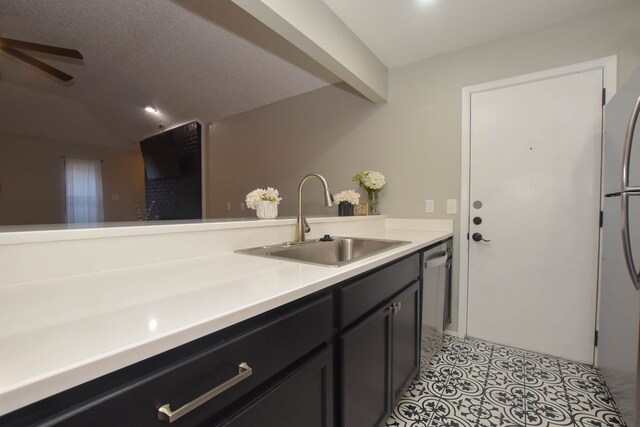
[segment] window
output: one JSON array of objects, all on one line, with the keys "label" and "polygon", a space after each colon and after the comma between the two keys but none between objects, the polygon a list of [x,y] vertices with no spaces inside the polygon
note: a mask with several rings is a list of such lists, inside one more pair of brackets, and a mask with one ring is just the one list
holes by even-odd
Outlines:
[{"label": "window", "polygon": [[65,159],[65,166],[66,196],[66,219],[67,223],[91,223],[103,221],[103,203],[101,169],[101,165],[99,161],[84,160],[76,159]]}]

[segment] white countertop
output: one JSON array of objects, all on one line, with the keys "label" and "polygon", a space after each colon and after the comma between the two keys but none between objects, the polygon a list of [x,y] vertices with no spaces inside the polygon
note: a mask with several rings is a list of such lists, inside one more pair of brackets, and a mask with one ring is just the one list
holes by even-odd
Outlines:
[{"label": "white countertop", "polygon": [[370,234],[372,238],[407,240],[411,243],[339,268],[331,268],[250,256],[230,252],[152,264],[0,286],[0,416],[36,401],[224,328],[332,285],[451,236],[451,232],[398,229],[387,229]]}]

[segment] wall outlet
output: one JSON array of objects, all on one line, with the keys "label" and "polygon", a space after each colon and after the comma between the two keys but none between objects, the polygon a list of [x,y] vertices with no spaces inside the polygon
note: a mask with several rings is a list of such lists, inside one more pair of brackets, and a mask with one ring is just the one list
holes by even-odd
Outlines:
[{"label": "wall outlet", "polygon": [[245,209],[245,202],[240,202],[240,211],[244,211]]},{"label": "wall outlet", "polygon": [[113,201],[119,201],[120,197],[120,195],[118,194],[112,194],[111,197]]},{"label": "wall outlet", "polygon": [[457,199],[447,199],[447,214],[456,214],[457,212]]},{"label": "wall outlet", "polygon": [[427,199],[425,203],[425,212],[428,213],[433,213],[434,211],[434,200],[431,200]]},{"label": "wall outlet", "polygon": [[231,202],[227,202],[226,207],[227,207],[227,211],[231,211]]}]

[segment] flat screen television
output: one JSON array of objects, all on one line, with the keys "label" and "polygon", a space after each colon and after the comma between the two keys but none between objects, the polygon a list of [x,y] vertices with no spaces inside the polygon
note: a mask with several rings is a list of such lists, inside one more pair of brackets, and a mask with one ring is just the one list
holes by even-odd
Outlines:
[{"label": "flat screen television", "polygon": [[171,131],[140,141],[140,145],[144,161],[147,179],[170,178],[180,177],[182,175],[177,152]]}]

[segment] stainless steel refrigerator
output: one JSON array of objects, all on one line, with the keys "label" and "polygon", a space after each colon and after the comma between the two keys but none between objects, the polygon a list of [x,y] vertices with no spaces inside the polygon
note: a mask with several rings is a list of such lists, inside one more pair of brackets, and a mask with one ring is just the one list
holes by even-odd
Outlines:
[{"label": "stainless steel refrigerator", "polygon": [[598,365],[628,426],[640,427],[640,356],[639,352],[640,338],[640,275],[638,271],[640,264],[640,127],[637,122],[640,111],[640,69],[621,87],[605,108],[604,178],[604,213],[601,282],[601,304],[599,328]]}]

